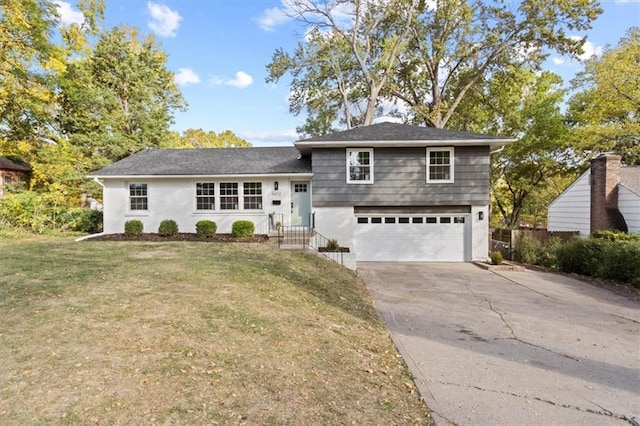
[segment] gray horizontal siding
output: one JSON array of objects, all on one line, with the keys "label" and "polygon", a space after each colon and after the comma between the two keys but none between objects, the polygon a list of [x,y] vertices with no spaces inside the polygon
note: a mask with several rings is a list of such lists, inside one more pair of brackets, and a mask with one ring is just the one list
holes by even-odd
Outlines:
[{"label": "gray horizontal siding", "polygon": [[489,203],[489,147],[456,147],[454,154],[454,183],[426,183],[426,148],[378,148],[374,150],[374,184],[346,184],[346,150],[341,148],[335,149],[314,149],[312,154],[313,182],[313,206],[347,206],[352,205],[363,206],[434,205],[484,205]]}]

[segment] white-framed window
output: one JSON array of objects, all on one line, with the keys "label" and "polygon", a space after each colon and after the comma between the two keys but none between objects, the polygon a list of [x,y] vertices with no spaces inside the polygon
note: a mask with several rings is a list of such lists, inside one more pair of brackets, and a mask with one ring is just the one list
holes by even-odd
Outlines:
[{"label": "white-framed window", "polygon": [[202,211],[203,210],[215,210],[215,182],[196,182],[196,210]]},{"label": "white-framed window", "polygon": [[128,187],[129,191],[129,207],[131,211],[144,211],[148,210],[148,189],[146,183],[129,183]]},{"label": "white-framed window", "polygon": [[262,182],[243,182],[243,206],[244,210],[262,210]]},{"label": "white-framed window", "polygon": [[239,210],[238,182],[222,182],[219,184],[220,194],[219,198],[220,202],[220,210]]},{"label": "white-framed window", "polygon": [[373,149],[369,148],[363,149],[347,148],[346,155],[347,183],[371,184],[374,180],[373,175],[374,171],[373,164],[374,164],[373,157]]},{"label": "white-framed window", "polygon": [[427,183],[450,183],[454,182],[454,147],[448,148],[427,148],[426,165],[427,163],[426,178]]}]

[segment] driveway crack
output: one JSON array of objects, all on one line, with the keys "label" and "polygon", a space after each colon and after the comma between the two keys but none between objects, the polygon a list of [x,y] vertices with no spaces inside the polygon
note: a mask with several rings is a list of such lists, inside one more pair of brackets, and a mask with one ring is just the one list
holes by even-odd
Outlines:
[{"label": "driveway crack", "polygon": [[580,363],[580,359],[569,355],[557,352],[543,346],[531,343],[523,340],[518,337],[513,329],[504,317],[502,313],[493,307],[491,301],[484,297],[484,301],[486,301],[491,311],[492,311],[498,315],[503,323],[509,330],[513,339],[520,343],[540,349],[547,351],[555,355],[561,356],[575,361]]},{"label": "driveway crack", "polygon": [[463,388],[479,390],[479,391],[500,394],[510,396],[521,399],[528,399],[563,408],[572,409],[581,412],[604,416],[626,421],[630,421],[631,419],[624,415],[615,413],[583,397],[584,400],[598,407],[600,410],[582,407],[570,404],[560,403],[547,399],[535,396],[523,395],[517,393],[499,390],[485,388],[473,385],[466,385],[455,383],[439,381],[429,380],[429,382],[447,386],[453,386]]}]

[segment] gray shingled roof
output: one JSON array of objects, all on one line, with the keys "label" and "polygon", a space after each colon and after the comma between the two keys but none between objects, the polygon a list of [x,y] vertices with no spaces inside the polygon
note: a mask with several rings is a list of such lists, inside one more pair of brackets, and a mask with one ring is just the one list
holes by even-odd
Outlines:
[{"label": "gray shingled roof", "polygon": [[311,173],[311,163],[309,158],[301,157],[299,151],[293,147],[261,147],[257,148],[212,148],[190,149],[145,149],[113,164],[91,174],[90,177],[131,176],[161,176],[192,175],[196,176],[217,175],[276,174],[303,173]]},{"label": "gray shingled roof", "polygon": [[627,166],[621,168],[619,176],[620,180],[620,184],[624,186],[637,194],[640,194],[640,166]]},{"label": "gray shingled roof", "polygon": [[324,135],[301,140],[299,142],[338,142],[369,141],[462,141],[487,140],[502,140],[510,138],[466,132],[457,131],[412,125],[385,122]]},{"label": "gray shingled roof", "polygon": [[16,163],[8,158],[4,157],[0,157],[0,169],[5,170],[21,171],[28,172],[32,170],[28,167],[26,167]]}]

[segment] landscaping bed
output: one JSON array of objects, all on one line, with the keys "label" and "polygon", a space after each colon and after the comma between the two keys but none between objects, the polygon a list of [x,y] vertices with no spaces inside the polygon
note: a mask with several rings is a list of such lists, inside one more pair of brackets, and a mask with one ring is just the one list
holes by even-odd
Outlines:
[{"label": "landscaping bed", "polygon": [[230,234],[217,234],[212,237],[201,237],[194,233],[179,233],[173,236],[162,236],[156,233],[146,233],[136,236],[128,236],[122,233],[117,234],[105,234],[90,238],[91,241],[145,241],[158,242],[181,241],[204,242],[234,242],[257,243],[261,243],[269,241],[269,237],[263,234],[246,237],[237,238]]}]

